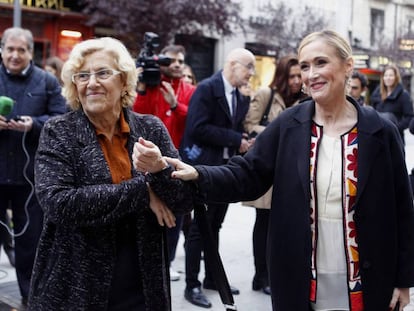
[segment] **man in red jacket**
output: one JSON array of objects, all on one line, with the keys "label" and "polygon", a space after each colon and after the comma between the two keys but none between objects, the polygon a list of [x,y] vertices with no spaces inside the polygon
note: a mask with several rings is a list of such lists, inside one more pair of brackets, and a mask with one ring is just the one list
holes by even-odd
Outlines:
[{"label": "man in red jacket", "polygon": [[[179,45],[169,45],[159,53],[167,57],[171,60],[170,66],[160,66],[161,76],[161,81],[159,85],[155,86],[148,86],[141,82],[138,83],[138,94],[133,107],[134,112],[154,115],[160,118],[165,125],[169,133],[176,148],[179,149],[185,126],[188,105],[191,97],[196,87],[186,82],[181,78],[183,77],[185,50],[183,46]],[[183,221],[184,216],[180,215],[176,216],[176,227],[167,230],[168,247],[170,263],[174,260],[176,248]],[[180,275],[170,267],[170,277],[172,281],[179,280]]]},{"label": "man in red jacket", "polygon": [[139,113],[150,114],[157,116],[162,120],[169,132],[175,146],[178,149],[184,132],[187,110],[190,99],[195,89],[194,86],[183,81],[183,75],[185,51],[184,47],[180,45],[169,45],[162,50],[160,54],[170,58],[171,62],[169,66],[160,66],[161,76],[161,81],[159,85],[150,87],[141,82],[138,83],[138,90],[145,90],[144,95],[138,94],[132,110]]}]

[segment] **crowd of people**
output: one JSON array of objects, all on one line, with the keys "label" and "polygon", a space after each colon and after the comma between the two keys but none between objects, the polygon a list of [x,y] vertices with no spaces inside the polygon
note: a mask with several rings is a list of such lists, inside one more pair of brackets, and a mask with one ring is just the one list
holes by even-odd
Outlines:
[{"label": "crowd of people", "polygon": [[[198,220],[191,212],[197,204],[206,204],[206,220],[212,232],[213,246],[219,248],[220,233],[229,203],[240,202],[255,209],[256,218],[252,231],[253,267],[251,288],[271,297],[273,310],[283,311],[336,310],[364,311],[401,310],[409,303],[409,288],[414,286],[414,216],[412,192],[404,157],[404,133],[407,128],[414,134],[414,114],[410,93],[404,88],[398,66],[386,65],[375,92],[369,94],[367,77],[355,70],[350,45],[339,33],[328,30],[311,33],[300,41],[297,55],[279,57],[270,85],[254,90],[249,82],[256,72],[256,57],[246,48],[235,48],[228,53],[221,69],[208,78],[198,81],[191,67],[185,63],[186,51],[182,45],[166,45],[161,52],[170,62],[160,65],[159,84],[150,85],[122,42],[110,37],[91,39],[76,44],[65,61],[51,56],[42,70],[33,63],[33,36],[29,30],[12,26],[3,33],[1,41],[0,94],[11,98],[14,104],[9,114],[0,116],[0,222],[0,242],[16,272],[23,307],[29,310],[120,310],[171,311],[170,281],[178,281],[181,276],[174,268],[174,258],[181,231],[185,237],[185,283],[182,294],[190,304],[209,309],[213,305],[202,289],[218,290],[211,257],[205,256],[204,239]],[[233,295],[244,294],[231,283],[230,290]],[[204,260],[205,274],[200,281],[200,266]]]}]

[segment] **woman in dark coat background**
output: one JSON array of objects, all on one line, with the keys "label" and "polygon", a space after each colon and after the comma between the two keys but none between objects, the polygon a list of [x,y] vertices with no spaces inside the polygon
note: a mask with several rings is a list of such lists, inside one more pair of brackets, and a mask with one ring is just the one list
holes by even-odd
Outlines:
[{"label": "woman in dark coat background", "polygon": [[371,108],[362,107],[346,94],[346,86],[353,69],[352,51],[347,40],[335,32],[326,30],[308,35],[301,42],[298,55],[303,82],[312,98],[283,112],[258,136],[252,149],[243,156],[234,156],[226,166],[190,166],[176,159],[167,159],[176,169],[171,176],[197,182],[200,200],[234,202],[256,198],[273,185],[268,245],[269,249],[269,273],[273,310],[280,311],[339,310],[364,311],[391,311],[399,304],[398,311],[402,311],[409,302],[409,288],[414,286],[414,209],[401,138],[395,126]]},{"label": "woman in dark coat background", "polygon": [[382,116],[392,121],[397,126],[404,143],[404,130],[408,128],[413,115],[413,110],[412,101],[409,93],[404,88],[401,82],[401,77],[400,72],[397,66],[392,64],[385,67],[381,77],[380,84],[374,91],[371,97],[370,103]]},{"label": "woman in dark coat background", "polygon": [[[71,106],[72,111],[45,124],[40,140],[35,167],[36,193],[44,212],[44,225],[35,263],[29,300],[29,310],[111,310],[164,311],[171,310],[168,269],[164,251],[163,226],[174,226],[173,211],[179,213],[182,207],[191,208],[191,202],[184,202],[190,195],[184,184],[170,179],[171,169],[160,153],[176,157],[178,153],[161,121],[153,116],[135,114],[129,109],[135,98],[137,75],[135,63],[122,43],[112,38],[101,38],[84,41],[75,46],[63,68],[64,94]],[[160,147],[145,155],[148,169],[144,174],[133,169],[131,156],[135,142],[151,146],[147,139],[154,142]],[[158,197],[172,210],[165,207]]]}]

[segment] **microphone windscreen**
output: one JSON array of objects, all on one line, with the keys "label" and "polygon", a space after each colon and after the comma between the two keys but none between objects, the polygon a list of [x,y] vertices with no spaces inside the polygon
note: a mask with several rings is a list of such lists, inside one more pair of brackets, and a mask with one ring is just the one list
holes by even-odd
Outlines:
[{"label": "microphone windscreen", "polygon": [[0,115],[5,116],[11,113],[13,106],[14,102],[13,99],[10,98],[5,96],[0,96]]}]

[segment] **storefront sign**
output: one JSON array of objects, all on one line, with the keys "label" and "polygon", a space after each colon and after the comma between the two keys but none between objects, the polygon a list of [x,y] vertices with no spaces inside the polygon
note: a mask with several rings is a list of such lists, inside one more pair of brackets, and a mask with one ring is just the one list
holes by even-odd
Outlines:
[{"label": "storefront sign", "polygon": [[354,57],[354,67],[357,68],[369,68],[370,66],[370,56],[366,54],[354,54],[353,59]]},{"label": "storefront sign", "polygon": [[[62,11],[68,11],[70,10],[65,4],[66,1],[62,0],[20,0],[20,4],[23,6],[35,8],[48,9],[50,9]],[[14,0],[0,0],[0,5],[1,3],[10,4],[14,4]]]},{"label": "storefront sign", "polygon": [[400,39],[399,42],[399,49],[403,51],[413,51],[414,49],[414,39]]}]

